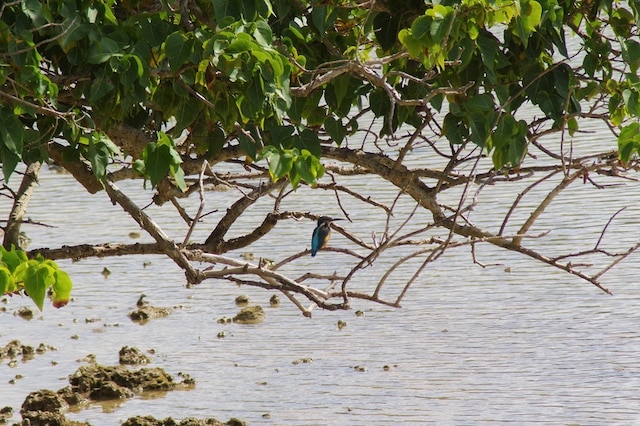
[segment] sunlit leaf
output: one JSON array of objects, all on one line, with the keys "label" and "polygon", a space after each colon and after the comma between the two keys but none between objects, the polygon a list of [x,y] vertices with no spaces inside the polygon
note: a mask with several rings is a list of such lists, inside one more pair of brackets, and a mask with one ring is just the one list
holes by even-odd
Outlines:
[{"label": "sunlit leaf", "polygon": [[47,289],[55,282],[54,271],[51,267],[44,265],[40,265],[30,264],[27,268],[24,278],[24,287],[28,295],[34,302],[39,309],[42,311]]},{"label": "sunlit leaf", "polygon": [[71,296],[72,287],[72,282],[68,274],[63,271],[58,269],[54,273],[55,281],[52,286],[52,292],[53,306],[56,308],[60,308],[66,305],[69,301]]},{"label": "sunlit leaf", "polygon": [[15,279],[11,273],[11,271],[5,266],[0,265],[0,296],[5,294],[15,292]]}]

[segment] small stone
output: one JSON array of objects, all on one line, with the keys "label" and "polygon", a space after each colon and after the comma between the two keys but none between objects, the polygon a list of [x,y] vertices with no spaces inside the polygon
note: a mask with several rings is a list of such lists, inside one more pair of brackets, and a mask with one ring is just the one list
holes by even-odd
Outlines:
[{"label": "small stone", "polygon": [[235,300],[235,304],[238,306],[244,306],[248,304],[249,304],[249,296],[245,295],[238,295]]},{"label": "small stone", "polygon": [[308,357],[304,358],[302,358],[292,361],[292,363],[293,365],[297,365],[301,363],[310,363],[313,361],[312,358]]},{"label": "small stone", "polygon": [[253,253],[249,252],[246,252],[241,255],[241,256],[244,260],[249,261],[254,260],[255,257]]},{"label": "small stone", "polygon": [[18,308],[17,315],[19,316],[24,319],[25,319],[29,320],[33,318],[34,314],[33,310],[31,308],[27,307],[23,307],[19,309]]}]

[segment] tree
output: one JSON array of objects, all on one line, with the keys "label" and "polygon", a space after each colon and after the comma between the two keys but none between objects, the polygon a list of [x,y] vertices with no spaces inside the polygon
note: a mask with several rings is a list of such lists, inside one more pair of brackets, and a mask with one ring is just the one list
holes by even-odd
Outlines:
[{"label": "tree", "polygon": [[[55,284],[57,259],[162,252],[184,270],[189,284],[215,278],[282,291],[308,316],[315,305],[332,310],[348,308],[352,297],[397,306],[423,270],[452,247],[469,246],[476,264],[475,246],[483,243],[514,251],[577,276],[607,292],[601,276],[638,248],[640,244],[614,253],[596,246],[554,256],[535,250],[532,226],[559,194],[577,181],[603,189],[605,179],[636,181],[640,146],[640,44],[638,37],[639,2],[536,0],[479,0],[428,2],[419,0],[323,1],[293,0],[48,0],[6,1],[0,8],[0,157],[5,180],[16,179],[18,164],[26,166],[19,190],[3,189],[15,202],[4,229],[4,248],[0,273],[0,294],[25,289],[41,308],[45,290]],[[270,262],[239,261],[224,254],[247,247],[272,231],[280,221],[318,218],[324,212],[288,210],[290,195],[316,191],[333,191],[338,201],[349,198],[392,218],[399,204],[412,202],[416,207],[397,228],[378,229],[373,237],[351,233],[348,226],[331,226],[350,240],[355,248],[329,248],[354,260],[348,274],[288,276],[280,271],[310,251]],[[91,245],[31,250],[28,260],[16,246],[28,201],[43,162],[64,167],[90,194],[102,191],[157,241],[147,245]],[[192,226],[182,242],[173,241],[116,184],[124,179],[139,179],[156,190],[152,202],[175,209]],[[526,182],[509,210],[485,229],[468,220],[486,185],[507,185],[511,182]],[[204,189],[217,184],[239,189],[240,195],[215,226],[206,241],[190,242],[191,232],[205,216]],[[571,141],[594,121],[609,127],[614,143],[603,141],[598,152],[574,157]],[[345,183],[349,175],[367,175],[398,192],[393,204],[381,203]],[[231,239],[227,232],[253,204],[273,196],[273,208],[253,230]],[[397,257],[374,287],[354,292],[349,284],[382,256]],[[415,264],[415,275],[395,297],[381,297],[381,290],[396,267]],[[516,215],[530,191],[551,180],[557,184],[525,215]],[[601,270],[592,273],[575,265],[578,257],[597,254],[606,260]],[[50,266],[36,285],[16,268],[29,261],[33,277],[42,263]],[[202,203],[193,218],[180,205],[181,200],[200,195]],[[431,219],[412,230],[406,226],[426,211]],[[62,293],[68,299],[71,284],[61,273]],[[527,108],[535,110],[533,120],[522,119]],[[234,171],[223,175],[216,170],[223,164]],[[442,203],[453,192],[456,203]],[[19,253],[12,264],[6,253]],[[211,265],[202,270],[195,261]]]}]

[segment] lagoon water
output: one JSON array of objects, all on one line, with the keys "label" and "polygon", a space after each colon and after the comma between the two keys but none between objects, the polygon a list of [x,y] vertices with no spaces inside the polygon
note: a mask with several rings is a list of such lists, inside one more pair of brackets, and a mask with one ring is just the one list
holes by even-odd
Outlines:
[{"label": "lagoon water", "polygon": [[[66,385],[68,378],[90,353],[103,365],[117,365],[119,348],[127,345],[153,352],[151,366],[162,367],[174,376],[183,371],[197,380],[193,390],[139,395],[132,399],[106,404],[94,403],[67,415],[70,419],[88,421],[95,425],[117,425],[130,416],[151,414],[158,418],[213,417],[225,421],[234,416],[255,425],[528,424],[619,425],[640,424],[640,288],[637,252],[604,276],[603,282],[615,294],[610,297],[586,282],[516,254],[479,244],[476,255],[486,268],[473,263],[469,247],[453,249],[428,267],[404,299],[400,310],[354,299],[352,311],[328,312],[316,309],[308,320],[282,295],[280,307],[268,307],[272,292],[210,280],[186,289],[182,272],[170,261],[160,256],[135,256],[58,262],[74,279],[73,301],[59,311],[48,305],[30,321],[13,314],[21,307],[32,305],[28,298],[10,297],[0,315],[0,346],[16,338],[29,345],[48,344],[58,348],[10,367],[7,358],[0,363],[0,406],[12,406],[17,412],[28,392],[44,388],[56,390]],[[626,207],[609,226],[601,245],[611,251],[622,251],[639,242],[640,197],[635,183],[601,190],[576,182],[547,210],[531,233],[552,232],[529,243],[548,255],[593,248],[609,218],[621,207]],[[27,216],[53,227],[25,226],[32,248],[86,243],[150,241],[127,216],[102,193],[90,196],[70,177],[45,167]],[[309,247],[312,221],[282,221],[264,240],[251,247],[252,255],[278,260]],[[526,186],[514,183],[484,189],[471,219],[495,231],[512,200]],[[365,239],[384,230],[384,215],[342,196],[351,220],[340,225]],[[284,210],[310,211],[317,214],[343,215],[332,192],[302,190],[286,199]],[[351,257],[323,250],[315,258],[303,257],[283,271],[295,276],[305,272],[344,272],[351,264]],[[252,303],[266,307],[266,321],[257,325],[219,324],[218,319],[236,315],[235,296],[248,294]],[[239,192],[207,192],[207,210],[219,209],[198,226],[191,240],[202,241]],[[127,318],[142,293],[152,305],[175,308],[171,315],[140,325]],[[165,208],[149,207],[147,211],[175,239],[181,242],[187,228],[168,204]],[[399,251],[354,278],[353,287],[371,291],[385,268],[407,252]],[[253,228],[273,206],[272,199],[257,204],[230,234],[239,235]],[[390,204],[397,190],[354,178],[347,182],[376,199]],[[393,298],[415,271],[415,264],[399,268],[383,289]],[[523,219],[555,180],[526,197],[512,222]],[[143,190],[141,182],[120,183],[141,206],[148,204],[152,192]],[[401,196],[393,224],[401,223],[415,206],[408,198]],[[414,229],[428,222],[429,216],[419,212],[408,227]],[[355,247],[336,232],[330,245]],[[605,265],[608,260],[590,256],[597,266]],[[2,218],[11,205],[0,200]],[[192,215],[197,207],[195,196],[187,208]],[[595,150],[586,139],[580,147]],[[227,254],[238,259],[247,251]],[[412,154],[418,162],[421,151]],[[434,235],[447,236],[441,229]]]}]

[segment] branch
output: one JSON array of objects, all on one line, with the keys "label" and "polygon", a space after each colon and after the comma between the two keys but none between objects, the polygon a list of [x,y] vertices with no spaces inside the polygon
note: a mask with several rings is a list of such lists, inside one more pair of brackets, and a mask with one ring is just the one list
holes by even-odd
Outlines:
[{"label": "branch", "polygon": [[41,168],[42,163],[35,162],[28,165],[17,193],[14,196],[14,201],[4,232],[3,246],[8,250],[13,246],[20,247],[19,240],[21,227],[31,196],[38,182],[38,174]]},{"label": "branch", "polygon": [[31,250],[27,252],[28,258],[33,258],[39,254],[48,259],[54,260],[67,259],[78,260],[93,257],[99,258],[117,256],[156,254],[164,254],[165,252],[160,244],[156,243],[142,244],[144,243],[126,244],[118,244],[107,243],[95,245],[89,244],[70,246],[64,246],[55,249],[47,248],[40,248]]},{"label": "branch", "polygon": [[203,279],[199,272],[193,268],[187,259],[177,246],[152,219],[110,181],[105,181],[105,190],[114,204],[118,204],[146,231],[155,239],[165,254],[171,258],[175,263],[185,271],[186,278],[189,283],[199,283]]},{"label": "branch", "polygon": [[[567,176],[551,191],[547,195],[537,208],[532,212],[530,216],[521,227],[517,235],[523,235],[527,233],[530,228],[543,212],[556,196],[560,194],[560,192],[566,188],[577,178],[586,172],[583,170],[578,170],[573,175]],[[516,236],[512,242],[516,245],[520,245],[522,237]]]}]

